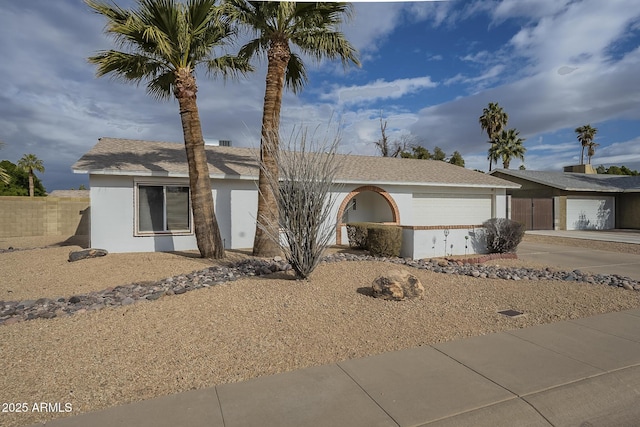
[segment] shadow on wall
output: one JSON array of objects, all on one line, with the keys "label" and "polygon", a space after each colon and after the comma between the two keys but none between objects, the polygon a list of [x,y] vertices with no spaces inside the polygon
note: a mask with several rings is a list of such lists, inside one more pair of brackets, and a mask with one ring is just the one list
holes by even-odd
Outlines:
[{"label": "shadow on wall", "polygon": [[611,209],[606,207],[606,202],[601,200],[596,214],[596,218],[592,220],[592,219],[588,217],[586,211],[581,211],[577,221],[575,221],[573,225],[575,230],[603,230],[608,228],[609,219],[611,215]]},{"label": "shadow on wall", "polygon": [[488,252],[486,240],[486,230],[483,228],[478,228],[468,231],[469,238],[469,242],[474,253],[479,254],[487,253]]},{"label": "shadow on wall", "polygon": [[65,240],[54,245],[57,246],[79,246],[84,249],[90,248],[90,207],[87,207],[86,209],[79,211],[81,217],[79,222],[73,235]]}]

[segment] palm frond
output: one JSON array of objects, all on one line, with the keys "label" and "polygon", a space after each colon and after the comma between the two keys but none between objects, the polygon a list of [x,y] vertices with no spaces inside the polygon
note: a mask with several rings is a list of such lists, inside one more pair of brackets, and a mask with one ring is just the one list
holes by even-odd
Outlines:
[{"label": "palm frond", "polygon": [[237,56],[249,59],[255,57],[259,59],[259,60],[266,56],[266,52],[269,44],[269,40],[264,38],[255,38],[241,47]]},{"label": "palm frond", "polygon": [[206,62],[207,71],[214,76],[220,75],[224,78],[235,78],[242,73],[242,75],[254,71],[254,69],[246,58],[238,56],[227,55],[214,58]]},{"label": "palm frond", "polygon": [[150,80],[147,84],[147,93],[154,98],[160,100],[167,99],[171,96],[172,92],[172,88],[174,84],[175,80],[175,73],[172,71],[168,71]]},{"label": "palm frond", "polygon": [[10,175],[1,167],[0,168],[0,181],[8,185],[11,179]]},{"label": "palm frond", "polygon": [[342,33],[323,28],[317,28],[296,33],[292,40],[303,52],[318,61],[326,57],[332,60],[340,58],[342,63],[345,67],[352,63],[357,66],[360,66],[357,50],[348,41]]},{"label": "palm frond", "polygon": [[306,71],[305,66],[301,58],[295,53],[291,53],[291,56],[287,66],[285,77],[285,83],[287,87],[291,89],[295,93],[299,93],[307,82],[308,78]]},{"label": "palm frond", "polygon": [[97,55],[87,58],[89,62],[97,65],[97,76],[111,75],[113,78],[127,81],[131,81],[137,84],[146,79],[154,79],[160,74],[165,73],[169,68],[166,64],[155,59],[141,54],[129,53],[111,50],[99,52]]},{"label": "palm frond", "polygon": [[[222,19],[222,8],[215,5],[215,0],[188,0],[186,4],[175,0],[137,0],[138,8],[130,11],[119,7],[94,0],[86,0],[87,4],[97,12],[107,18],[105,32],[113,37],[119,49],[100,52],[89,58],[89,62],[97,65],[97,76],[110,75],[114,78],[139,84],[143,81],[147,81],[147,92],[156,98],[165,98],[170,95],[175,81],[174,72],[179,69],[195,70],[198,65],[203,64],[210,73],[226,76],[253,71],[244,58],[234,59],[227,54],[215,59],[213,49],[229,41],[236,33],[235,27]],[[231,67],[239,67],[233,71]]]}]

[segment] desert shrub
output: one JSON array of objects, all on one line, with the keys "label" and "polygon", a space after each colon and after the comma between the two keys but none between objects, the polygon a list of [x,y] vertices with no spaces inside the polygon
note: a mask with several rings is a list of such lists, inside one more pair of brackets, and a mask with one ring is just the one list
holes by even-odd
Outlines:
[{"label": "desert shrub", "polygon": [[346,225],[349,244],[350,247],[354,249],[367,249],[367,243],[368,227],[372,223],[360,222],[355,223],[349,223]]},{"label": "desert shrub", "polygon": [[[307,278],[320,262],[322,255],[330,240],[335,234],[335,221],[331,221],[332,210],[337,196],[330,189],[340,189],[334,182],[335,177],[342,164],[337,155],[337,150],[340,140],[339,135],[331,136],[327,135],[322,139],[317,131],[310,135],[305,128],[298,128],[293,131],[283,150],[273,147],[274,144],[266,144],[265,150],[273,150],[272,155],[276,160],[279,173],[274,175],[260,163],[269,185],[269,189],[276,195],[278,215],[278,223],[272,223],[268,217],[259,218],[258,225],[280,248],[298,278]],[[279,230],[278,235],[274,234],[271,230]]]},{"label": "desert shrub", "polygon": [[522,223],[512,220],[504,218],[493,218],[482,223],[486,230],[486,236],[487,248],[490,253],[506,253],[515,252],[518,245],[521,241],[525,232],[525,227]]},{"label": "desert shrub", "polygon": [[367,248],[372,256],[399,257],[402,243],[402,228],[396,225],[368,224],[367,243]]}]

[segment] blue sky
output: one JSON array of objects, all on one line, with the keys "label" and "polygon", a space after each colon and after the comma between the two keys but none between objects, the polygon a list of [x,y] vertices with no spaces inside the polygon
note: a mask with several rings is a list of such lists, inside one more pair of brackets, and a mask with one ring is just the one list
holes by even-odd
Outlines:
[{"label": "blue sky", "polygon": [[[431,150],[437,145],[447,153],[461,152],[468,168],[488,170],[486,137],[481,131],[477,121],[488,102],[498,102],[510,116],[508,127],[518,129],[526,140],[526,169],[555,170],[580,161],[580,147],[573,129],[588,123],[597,128],[596,142],[600,144],[592,161],[594,165],[622,164],[640,170],[640,2],[634,0],[530,0],[456,1],[442,2],[406,2],[354,3],[355,17],[341,28],[360,53],[362,68],[350,67],[345,71],[339,63],[307,61],[310,81],[301,94],[284,93],[281,128],[285,134],[295,126],[324,126],[331,118],[342,125],[342,153],[376,155],[374,141],[380,138],[380,114],[388,122],[387,133],[391,140],[411,139]],[[33,153],[43,160],[47,171],[40,175],[48,191],[70,188],[89,183],[86,176],[72,174],[70,166],[102,136],[182,142],[182,134],[176,101],[159,102],[146,95],[146,89],[95,76],[95,68],[85,59],[99,50],[112,48],[112,42],[103,33],[104,21],[79,0],[5,0],[0,3],[0,82],[0,140],[5,142],[0,158],[16,162],[24,153]],[[200,71],[198,101],[206,139],[231,139],[236,146],[258,146],[266,64],[256,63],[256,72],[234,83],[209,79]],[[132,0],[120,0],[117,4],[130,7]],[[521,162],[513,160],[511,168],[518,168]]]}]

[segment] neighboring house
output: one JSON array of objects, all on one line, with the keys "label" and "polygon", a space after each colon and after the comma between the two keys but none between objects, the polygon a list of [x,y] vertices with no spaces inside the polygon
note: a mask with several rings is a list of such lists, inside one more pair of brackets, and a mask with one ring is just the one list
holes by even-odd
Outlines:
[{"label": "neighboring house", "polygon": [[524,223],[529,230],[553,229],[558,230],[602,230],[619,228],[640,229],[640,176],[627,176],[596,174],[591,165],[567,166],[564,172],[497,169],[491,172],[491,175],[522,185],[519,189],[510,189],[506,191],[511,198],[511,218]]},{"label": "neighboring house", "polygon": [[[518,188],[517,184],[440,161],[345,155],[338,155],[342,166],[335,182],[336,203],[332,217],[336,226],[336,244],[347,244],[346,222],[367,221],[399,224],[403,226],[402,256],[418,258],[448,254],[485,253],[484,239],[479,229],[484,221],[493,217],[504,217],[507,211],[506,190]],[[197,249],[189,205],[188,170],[184,145],[175,143],[105,138],[101,138],[94,147],[72,166],[74,173],[89,173],[91,201],[91,245],[114,252],[138,252],[188,250]],[[257,207],[257,186],[258,168],[255,150],[246,148],[206,146],[216,214],[225,248],[249,248],[253,244]]]}]

